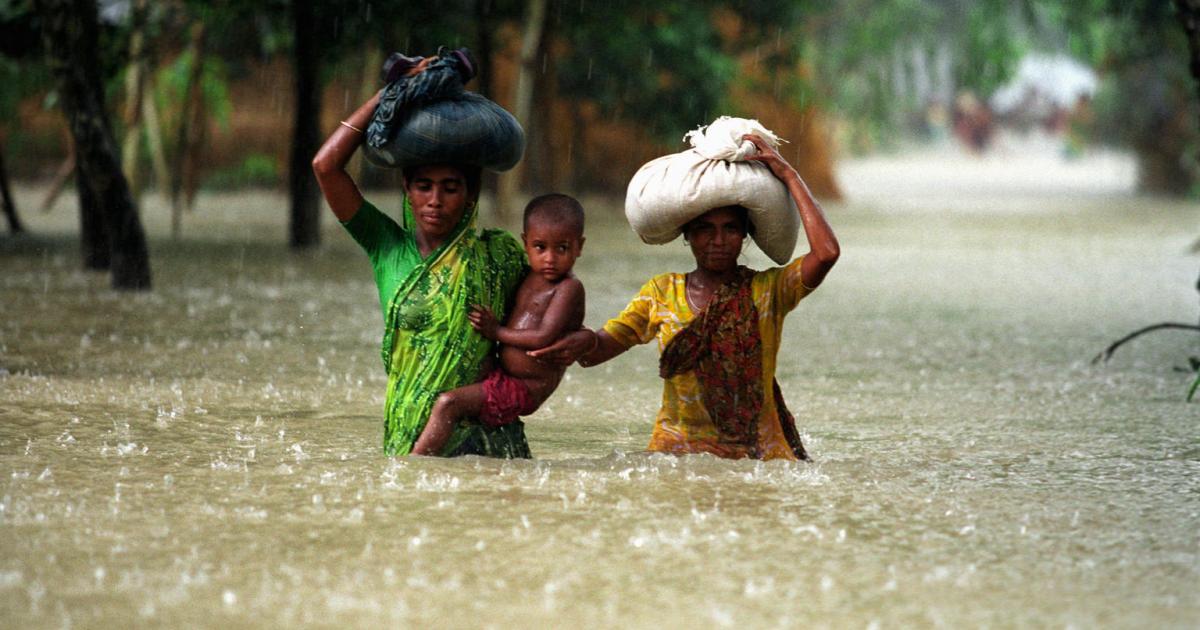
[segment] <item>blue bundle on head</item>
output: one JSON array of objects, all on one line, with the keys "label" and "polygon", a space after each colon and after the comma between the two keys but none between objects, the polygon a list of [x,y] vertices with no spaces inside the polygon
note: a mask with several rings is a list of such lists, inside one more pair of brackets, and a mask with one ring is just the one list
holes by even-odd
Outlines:
[{"label": "blue bundle on head", "polygon": [[499,171],[509,170],[522,158],[525,142],[523,129],[511,114],[487,98],[464,90],[464,84],[476,74],[474,62],[465,49],[447,51],[444,47],[438,50],[438,58],[416,75],[399,77],[386,86],[366,131],[365,156],[379,166],[398,168],[439,163],[473,166]]}]

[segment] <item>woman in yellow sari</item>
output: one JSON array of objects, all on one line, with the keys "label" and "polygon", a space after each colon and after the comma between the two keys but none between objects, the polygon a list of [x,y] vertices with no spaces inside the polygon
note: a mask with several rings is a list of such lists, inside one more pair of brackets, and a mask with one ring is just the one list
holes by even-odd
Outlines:
[{"label": "woman in yellow sari", "polygon": [[584,366],[598,365],[623,353],[632,346],[657,340],[660,350],[660,374],[664,379],[662,403],[647,450],[674,453],[708,453],[726,458],[808,459],[775,377],[776,357],[780,344],[784,317],[806,296],[819,286],[840,255],[838,240],[797,172],[762,137],[747,135],[759,150],[752,159],[765,164],[795,200],[811,251],[782,267],[755,272],[737,263],[746,237],[755,234],[746,209],[736,206],[715,208],[689,221],[682,230],[697,264],[689,273],[663,273],[650,279],[619,316],[610,320],[598,333],[576,332],[550,347],[531,353],[553,361],[577,360]]}]

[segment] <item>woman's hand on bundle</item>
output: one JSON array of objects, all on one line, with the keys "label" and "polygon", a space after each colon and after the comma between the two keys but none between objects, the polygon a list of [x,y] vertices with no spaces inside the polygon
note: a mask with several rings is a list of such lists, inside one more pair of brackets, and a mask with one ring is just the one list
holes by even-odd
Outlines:
[{"label": "woman's hand on bundle", "polygon": [[489,340],[496,341],[498,336],[499,322],[492,312],[486,307],[479,305],[472,305],[471,309],[467,316],[470,324],[476,331]]},{"label": "woman's hand on bundle", "polygon": [[746,158],[748,160],[761,162],[769,168],[775,177],[785,182],[789,176],[799,176],[795,170],[767,141],[757,134],[746,134],[741,138],[753,143],[759,152]]},{"label": "woman's hand on bundle", "polygon": [[746,158],[767,165],[775,176],[784,184],[795,202],[810,248],[810,255],[803,256],[800,283],[809,290],[815,289],[840,257],[840,246],[819,205],[798,173],[778,152],[760,136],[748,133],[743,139],[751,142],[758,148],[758,154]]},{"label": "woman's hand on bundle", "polygon": [[432,62],[438,59],[437,55],[423,58],[410,69],[406,72],[404,76],[412,76],[424,71]]}]

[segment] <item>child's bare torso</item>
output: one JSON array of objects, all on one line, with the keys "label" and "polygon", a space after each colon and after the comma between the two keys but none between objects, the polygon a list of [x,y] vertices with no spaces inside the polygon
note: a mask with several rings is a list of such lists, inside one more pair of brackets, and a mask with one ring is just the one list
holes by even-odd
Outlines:
[{"label": "child's bare torso", "polygon": [[[552,284],[537,274],[529,274],[518,288],[514,305],[504,325],[512,330],[523,330],[539,327],[557,291],[567,282],[579,282],[572,275]],[[514,346],[502,345],[500,355],[501,363],[504,370],[511,375],[525,380],[533,396],[540,401],[550,396],[567,368],[540,362],[528,356],[526,350]],[[564,334],[576,330],[582,325],[584,316],[583,303],[574,305]]]}]

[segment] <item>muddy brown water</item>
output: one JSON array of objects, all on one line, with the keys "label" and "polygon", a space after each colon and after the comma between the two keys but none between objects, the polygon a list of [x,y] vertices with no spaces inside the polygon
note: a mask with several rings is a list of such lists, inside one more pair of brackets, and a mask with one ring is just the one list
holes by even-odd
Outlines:
[{"label": "muddy brown water", "polygon": [[[778,375],[815,461],[806,465],[643,454],[660,393],[653,349],[638,349],[604,367],[572,370],[554,397],[527,423],[533,461],[390,459],[380,453],[383,376],[377,348],[381,320],[366,258],[330,223],[319,251],[297,255],[283,248],[285,202],[275,193],[207,194],[186,221],[183,241],[167,239],[165,210],[152,194],[146,204],[156,287],[144,295],[113,294],[104,277],[78,271],[73,207],[65,201],[49,216],[24,212],[37,237],[0,243],[0,624],[8,627],[382,625],[498,626],[1190,627],[1200,619],[1200,403],[1183,403],[1189,376],[1172,369],[1200,351],[1195,336],[1166,332],[1134,343],[1103,368],[1087,362],[1110,338],[1160,320],[1196,321],[1198,257],[1188,252],[1200,229],[1197,204],[1133,196],[1128,159],[1098,155],[1076,163],[1002,155],[972,162],[941,154],[849,162],[840,173],[849,198],[826,206],[844,254],[829,280],[788,319]],[[640,245],[611,203],[593,199],[580,275],[588,289],[588,322],[595,326],[617,312],[651,274],[687,268],[685,247]],[[19,201],[30,209],[41,191],[22,188]],[[376,195],[380,205],[396,208],[394,195]]]}]

